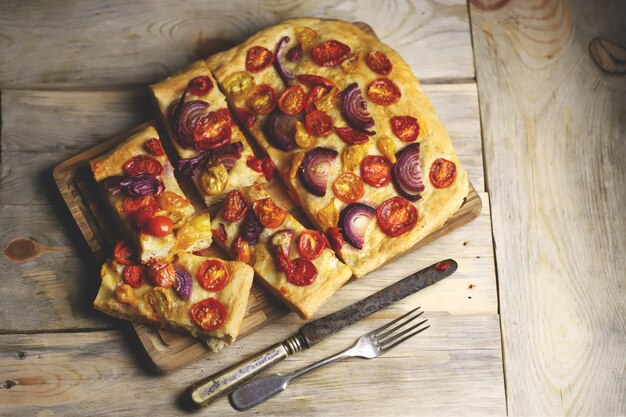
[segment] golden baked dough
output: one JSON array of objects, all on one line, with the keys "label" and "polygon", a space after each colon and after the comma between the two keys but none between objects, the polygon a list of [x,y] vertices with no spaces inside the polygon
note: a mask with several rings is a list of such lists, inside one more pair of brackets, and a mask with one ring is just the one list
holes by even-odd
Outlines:
[{"label": "golden baked dough", "polygon": [[[147,282],[139,288],[132,288],[126,284],[122,276],[125,266],[115,261],[106,261],[101,270],[102,283],[93,305],[97,309],[114,317],[157,326],[190,334],[206,341],[208,346],[215,351],[233,343],[236,339],[245,313],[254,273],[251,267],[241,262],[233,261],[222,261],[229,273],[229,280],[225,287],[216,292],[208,291],[199,285],[196,274],[200,266],[205,260],[218,258],[208,258],[183,253],[173,265],[183,268],[189,272],[192,278],[192,289],[188,300],[181,299],[172,288],[154,287]],[[199,327],[190,317],[190,309],[198,302],[208,298],[215,298],[225,306],[227,313],[225,321],[221,327],[212,331],[207,331]],[[154,302],[154,296],[158,296],[161,302]]]},{"label": "golden baked dough", "polygon": [[[316,278],[310,285],[302,286],[295,285],[287,281],[285,273],[277,271],[276,262],[270,240],[277,231],[287,229],[293,230],[290,260],[300,256],[297,245],[298,238],[305,227],[292,216],[287,214],[283,223],[276,228],[264,228],[259,237],[259,243],[250,246],[254,270],[262,283],[278,297],[303,318],[311,318],[320,307],[340,288],[349,280],[352,274],[350,268],[337,259],[331,249],[325,248],[317,258],[311,261],[317,269],[318,273]],[[213,239],[227,250],[232,252],[233,241],[240,235],[240,229],[243,219],[233,222],[224,219],[223,209],[213,218],[213,227],[216,231],[223,223],[226,233],[226,241],[222,242],[218,239]],[[255,201],[270,197],[261,186],[256,184],[250,187],[240,190],[250,206]]]},{"label": "golden baked dough", "polygon": [[[168,115],[171,104],[180,99],[190,80],[200,76],[206,76],[211,79],[213,86],[209,93],[201,97],[197,97],[188,92],[185,101],[198,100],[210,103],[206,113],[224,109],[228,111],[226,99],[219,89],[217,83],[210,70],[204,61],[197,61],[192,65],[160,82],[150,86],[155,101],[158,107],[172,143],[177,151],[181,159],[193,158],[201,153],[195,149],[185,149],[177,142]],[[256,182],[265,182],[263,176],[249,168],[246,163],[248,157],[254,156],[249,144],[239,128],[235,123],[231,128],[232,135],[229,143],[241,142],[243,146],[241,156],[234,166],[228,171],[228,180],[223,190],[209,194],[201,182],[202,170],[198,170],[194,176],[194,182],[206,205],[210,207],[220,201],[228,191],[250,185]]]},{"label": "golden baked dough", "polygon": [[[176,210],[164,210],[163,206],[154,215],[164,215],[170,217],[174,224],[174,233],[161,237],[152,236],[137,229],[132,220],[122,210],[123,201],[127,196],[123,191],[116,193],[108,192],[101,186],[107,202],[114,212],[120,226],[129,242],[135,247],[142,263],[146,263],[156,260],[168,259],[175,253],[186,251],[190,252],[208,248],[212,240],[209,215],[205,213],[196,214],[193,206],[189,203]],[[149,126],[133,135],[104,155],[90,161],[90,165],[96,181],[101,185],[101,181],[108,177],[125,175],[124,164],[133,157],[147,155],[157,160],[163,168],[163,172],[158,177],[163,183],[165,192],[174,193],[183,198],[185,197],[174,175],[174,170],[166,155],[155,155],[148,152],[145,144],[152,139],[160,139],[155,127]],[[203,225],[207,226],[198,228]]]},{"label": "golden baked dough", "polygon": [[[301,61],[294,63],[280,56],[285,66],[296,74],[312,74],[322,76],[332,81],[339,91],[356,82],[366,101],[369,112],[375,121],[376,134],[369,139],[369,145],[360,145],[368,155],[382,155],[377,144],[382,140],[392,144],[396,152],[408,145],[393,133],[390,122],[392,116],[411,116],[418,120],[420,132],[416,142],[420,144],[420,163],[425,190],[421,194],[421,199],[413,203],[419,213],[419,220],[412,230],[396,237],[385,235],[374,218],[368,227],[363,248],[359,250],[345,242],[340,252],[341,258],[350,266],[357,277],[361,277],[397,255],[406,251],[439,227],[460,208],[470,189],[466,172],[461,165],[446,131],[408,65],[393,49],[351,24],[343,21],[302,18],[288,20],[259,32],[238,46],[210,57],[206,61],[219,83],[223,84],[228,77],[237,72],[246,71],[246,54],[252,46],[261,46],[275,52],[279,39],[286,35],[291,39],[284,50],[287,51],[299,43],[297,33],[304,28],[312,29],[317,35],[315,40],[304,46]],[[341,172],[349,169],[341,160],[348,146],[334,131],[325,137],[317,137],[314,145],[336,150],[339,156],[332,165],[329,175],[326,196],[318,197],[307,191],[298,177],[292,178],[289,174],[294,155],[305,150],[296,146],[289,152],[280,151],[269,143],[264,130],[267,115],[258,115],[258,119],[249,131],[258,143],[272,158],[287,186],[297,194],[307,215],[324,231],[328,226],[320,223],[317,213],[327,206],[335,195],[332,189],[333,182]],[[326,67],[319,66],[311,59],[311,47],[327,40],[337,40],[349,46],[353,66],[341,65]],[[368,98],[368,88],[374,80],[385,77],[395,81],[401,92],[401,98],[393,104],[386,106],[378,105]],[[428,178],[432,163],[439,158],[444,158],[456,164],[456,179],[446,188],[435,188]],[[365,183],[365,194],[359,201],[376,208],[390,198],[399,195],[392,182],[378,189]],[[382,51],[394,66],[389,75],[381,75],[371,70],[364,59],[370,51]],[[273,66],[260,72],[251,74],[256,84],[266,84],[274,88],[278,96],[286,87]],[[326,109],[335,127],[349,126],[340,112],[340,98],[331,109]],[[226,92],[232,108],[246,107],[245,95]],[[335,197],[334,203],[340,212],[347,204]],[[359,176],[360,168],[357,162],[353,172]],[[300,84],[296,79],[292,84]]]}]

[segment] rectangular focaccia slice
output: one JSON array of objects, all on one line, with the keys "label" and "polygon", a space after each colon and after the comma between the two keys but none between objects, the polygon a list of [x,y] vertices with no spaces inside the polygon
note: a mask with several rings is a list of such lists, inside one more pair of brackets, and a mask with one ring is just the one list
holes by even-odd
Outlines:
[{"label": "rectangular focaccia slice", "polygon": [[[262,104],[272,96],[281,98],[271,114],[259,114],[249,130],[254,139],[273,160],[281,177],[298,199],[310,219],[322,230],[339,227],[345,241],[339,254],[359,278],[411,247],[444,224],[461,206],[469,191],[469,181],[446,131],[408,65],[394,50],[352,24],[343,21],[302,18],[289,20],[263,30],[236,47],[209,57],[207,61],[233,108]],[[292,91],[286,93],[286,85],[273,67],[284,68],[282,78],[287,80]],[[299,109],[298,95],[306,97],[304,108],[294,115],[286,114]],[[274,59],[274,66],[263,67],[268,56]]]},{"label": "rectangular focaccia slice", "polygon": [[[256,184],[244,189],[231,191],[224,200],[223,206],[212,222],[216,235],[215,241],[231,252],[236,259],[250,262],[262,283],[292,309],[305,319],[311,318],[320,307],[340,288],[352,277],[351,269],[336,258],[334,252],[325,245],[325,240],[320,232],[308,230],[292,216],[276,205],[260,185]],[[277,245],[287,245],[289,262],[293,265],[298,265],[289,276],[279,262]],[[305,253],[300,252],[303,247],[309,248]],[[264,224],[273,226],[267,228]],[[312,271],[316,271],[315,277]]]},{"label": "rectangular focaccia slice", "polygon": [[[219,89],[213,75],[204,61],[197,61],[192,65],[160,82],[150,86],[152,93],[172,142],[180,157],[179,167],[193,177],[195,185],[208,207],[218,203],[228,191],[253,184],[258,181],[264,182],[262,174],[250,168],[247,163],[254,155],[245,137],[235,122],[229,110],[224,96]],[[182,97],[184,101],[183,107],[178,106]],[[222,163],[227,170],[219,168]]]},{"label": "rectangular focaccia slice", "polygon": [[[102,282],[96,298],[93,304],[95,308],[114,317],[157,326],[190,334],[207,341],[207,345],[215,352],[236,341],[246,309],[254,274],[253,269],[244,263],[236,261],[227,261],[182,253],[174,263],[158,262],[147,267],[143,265],[124,265],[115,260],[105,262],[101,270]],[[199,278],[201,269],[204,279]],[[156,282],[161,286],[153,286]]]},{"label": "rectangular focaccia slice", "polygon": [[90,161],[91,170],[126,237],[139,255],[139,260],[143,263],[170,258],[175,253],[187,251],[191,252],[207,248],[211,245],[210,216],[206,213],[195,214],[195,210],[180,188],[174,175],[174,171],[161,145],[158,134],[154,127],[150,126],[136,133],[104,155]]}]

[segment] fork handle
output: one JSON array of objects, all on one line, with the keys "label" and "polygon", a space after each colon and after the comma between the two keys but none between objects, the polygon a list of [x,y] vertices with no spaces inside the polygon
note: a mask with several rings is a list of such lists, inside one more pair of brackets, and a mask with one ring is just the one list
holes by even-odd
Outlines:
[{"label": "fork handle", "polygon": [[261,403],[285,390],[290,381],[313,371],[328,364],[345,358],[354,356],[353,351],[354,345],[352,347],[288,374],[275,374],[253,380],[233,391],[229,396],[230,403],[237,411],[245,411]]}]

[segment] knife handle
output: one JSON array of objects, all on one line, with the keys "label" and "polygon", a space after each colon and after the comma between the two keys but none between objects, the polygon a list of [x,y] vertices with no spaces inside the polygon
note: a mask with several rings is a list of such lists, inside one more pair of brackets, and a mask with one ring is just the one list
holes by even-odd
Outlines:
[{"label": "knife handle", "polygon": [[198,410],[208,405],[220,396],[229,393],[264,370],[283,360],[288,356],[301,350],[306,346],[303,339],[300,335],[295,335],[280,343],[272,346],[258,354],[248,359],[201,380],[188,387],[184,395],[185,401],[188,407],[195,410]]}]

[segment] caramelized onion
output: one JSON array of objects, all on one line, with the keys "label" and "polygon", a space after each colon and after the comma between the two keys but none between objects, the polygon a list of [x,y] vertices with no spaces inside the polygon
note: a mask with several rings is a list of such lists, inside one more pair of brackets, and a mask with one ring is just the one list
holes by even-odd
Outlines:
[{"label": "caramelized onion", "polygon": [[299,176],[303,184],[308,191],[317,196],[322,197],[326,194],[328,176],[332,165],[338,155],[337,151],[332,149],[320,147],[317,147],[306,153],[299,170]]},{"label": "caramelized onion", "polygon": [[366,101],[363,97],[357,83],[352,83],[341,92],[340,95],[343,99],[341,111],[343,116],[352,127],[370,136],[374,135],[377,132],[368,130],[375,126],[375,122],[368,110]]},{"label": "caramelized onion", "polygon": [[396,153],[396,161],[391,170],[393,181],[399,193],[410,201],[418,201],[421,197],[420,193],[425,189],[421,173],[420,158],[420,152],[419,143],[412,143]]}]

